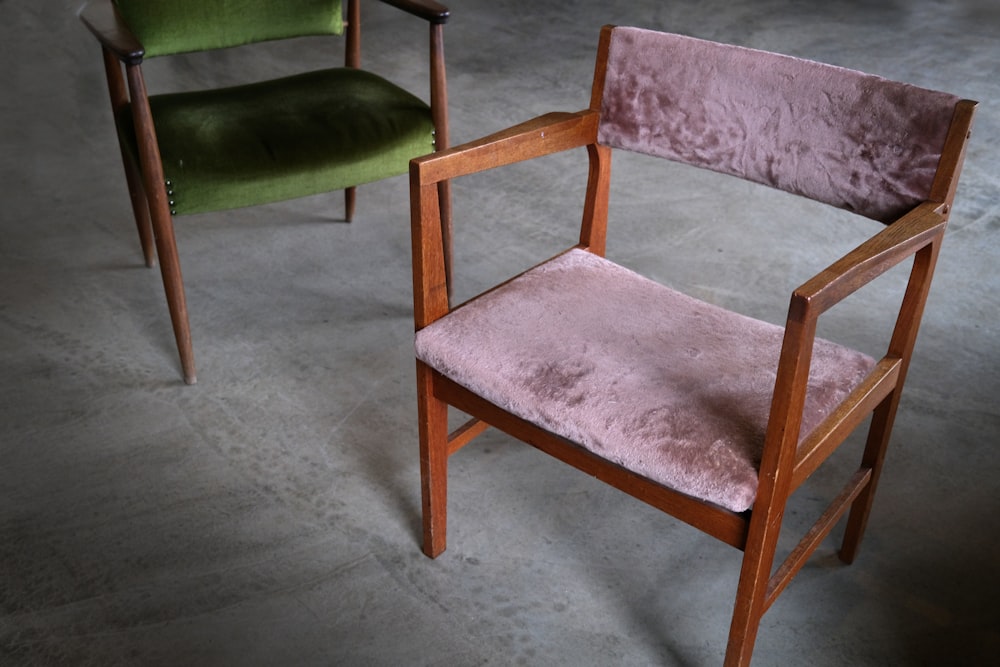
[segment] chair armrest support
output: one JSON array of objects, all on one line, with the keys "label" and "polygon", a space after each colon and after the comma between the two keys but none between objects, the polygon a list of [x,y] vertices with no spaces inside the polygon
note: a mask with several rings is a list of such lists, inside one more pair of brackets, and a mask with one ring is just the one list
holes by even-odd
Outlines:
[{"label": "chair armrest support", "polygon": [[[879,276],[911,256],[924,259],[915,263],[889,348],[891,355],[905,361],[915,339],[917,322],[928,287],[938,243],[943,236],[947,222],[946,203],[925,201],[850,252],[795,290],[792,294],[778,369],[772,410],[773,432],[768,432],[767,441],[776,444],[777,450],[770,455],[781,457],[768,462],[769,470],[791,471],[799,434],[818,319],[820,315]],[[900,373],[899,383],[905,375],[905,367]]]},{"label": "chair armrest support", "polygon": [[433,24],[443,24],[447,22],[450,16],[450,12],[447,7],[431,0],[380,0],[384,3],[392,6],[424,19]]},{"label": "chair armrest support", "polygon": [[447,313],[449,308],[445,250],[442,237],[440,184],[454,178],[582,146],[595,145],[599,113],[590,110],[574,113],[556,112],[544,115],[469,143],[411,160],[410,173],[411,221],[414,289],[414,310],[415,326],[419,330]]},{"label": "chair armrest support", "polygon": [[457,177],[471,174],[574,148],[596,143],[596,135],[599,116],[598,112],[587,110],[574,113],[564,112],[552,112],[474,141],[463,144],[447,150],[434,153],[411,161],[411,185],[423,186]]},{"label": "chair armrest support", "polygon": [[114,54],[119,60],[131,65],[141,64],[144,56],[144,47],[124,21],[117,8],[111,0],[91,0],[78,11],[78,17],[103,46]]},{"label": "chair armrest support", "polygon": [[924,202],[910,211],[795,290],[789,317],[810,317],[814,319],[872,280],[943,236],[947,222],[944,203]]}]

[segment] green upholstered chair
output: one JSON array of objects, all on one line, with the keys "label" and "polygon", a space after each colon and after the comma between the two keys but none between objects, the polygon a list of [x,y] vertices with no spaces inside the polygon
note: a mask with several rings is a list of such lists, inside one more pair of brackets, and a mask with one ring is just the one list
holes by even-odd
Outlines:
[{"label": "green upholstered chair", "polygon": [[[448,146],[447,101],[442,29],[450,14],[445,7],[430,0],[382,0],[427,21],[430,28],[430,104],[373,73],[360,69],[360,0],[347,0],[346,16],[339,0],[92,0],[80,10],[80,18],[100,42],[129,190],[146,264],[151,267],[158,257],[185,381],[194,384],[196,376],[184,289],[173,227],[172,216],[250,206],[344,189],[347,221],[354,215],[355,186],[406,173],[410,159]],[[145,58],[216,49],[310,35],[346,35],[346,66],[307,72],[283,78],[227,88],[148,95],[141,66]],[[445,236],[450,238],[447,186],[442,191]]]}]

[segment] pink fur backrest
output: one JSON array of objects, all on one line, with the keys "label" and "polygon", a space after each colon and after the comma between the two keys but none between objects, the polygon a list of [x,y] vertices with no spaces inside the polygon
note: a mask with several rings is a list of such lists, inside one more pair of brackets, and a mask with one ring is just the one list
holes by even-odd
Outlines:
[{"label": "pink fur backrest", "polygon": [[836,206],[888,223],[928,197],[958,97],[851,70],[767,52],[634,28],[616,28],[612,33],[603,92],[598,140],[606,145],[661,157],[741,177]]}]

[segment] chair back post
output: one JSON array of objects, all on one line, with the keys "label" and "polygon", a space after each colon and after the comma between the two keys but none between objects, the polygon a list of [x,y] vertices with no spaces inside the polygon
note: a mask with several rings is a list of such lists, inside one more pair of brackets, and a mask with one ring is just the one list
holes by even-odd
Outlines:
[{"label": "chair back post", "polygon": [[954,115],[931,189],[929,200],[944,203],[945,207],[942,212],[946,217],[950,214],[973,126],[975,114],[978,104],[970,100],[960,100],[956,106]]},{"label": "chair back post", "polygon": [[360,0],[348,0],[346,14],[346,43],[345,65],[350,68],[360,68],[361,60],[361,30],[360,7]]},{"label": "chair back post", "polygon": [[596,143],[596,137],[595,142],[587,146],[589,161],[589,170],[580,238],[580,245],[600,256],[605,256],[606,245],[611,165],[611,148]]},{"label": "chair back post", "polygon": [[[430,63],[430,103],[434,132],[434,151],[441,151],[450,147],[447,82],[444,51],[444,24],[431,21],[429,27]],[[446,281],[450,295],[452,284],[453,247],[452,236],[452,214],[450,182],[446,180],[438,183],[440,219]]]},{"label": "chair back post", "polygon": [[444,50],[444,24],[431,22],[429,27],[430,61],[430,103],[435,129],[435,149],[439,151],[450,147],[450,142],[448,118],[448,104],[447,83]]},{"label": "chair back post", "polygon": [[603,99],[608,65],[608,60],[612,35],[615,27],[614,25],[606,25],[602,27],[600,34],[596,59],[590,106],[591,110],[599,112],[602,110]]},{"label": "chair back post", "polygon": [[[589,161],[589,172],[580,238],[580,245],[601,256],[605,256],[612,152],[610,148],[597,143],[595,132],[594,143],[587,146]],[[589,109],[600,114],[602,106],[609,48],[614,25],[604,25],[601,30],[596,58],[591,100]]]}]

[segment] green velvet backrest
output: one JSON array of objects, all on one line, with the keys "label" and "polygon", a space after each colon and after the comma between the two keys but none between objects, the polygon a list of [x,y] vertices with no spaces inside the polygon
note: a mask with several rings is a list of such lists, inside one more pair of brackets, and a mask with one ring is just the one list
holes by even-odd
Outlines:
[{"label": "green velvet backrest", "polygon": [[341,0],[114,0],[120,12],[144,48],[146,57],[223,48],[263,41],[310,35],[341,34],[343,30]]}]

